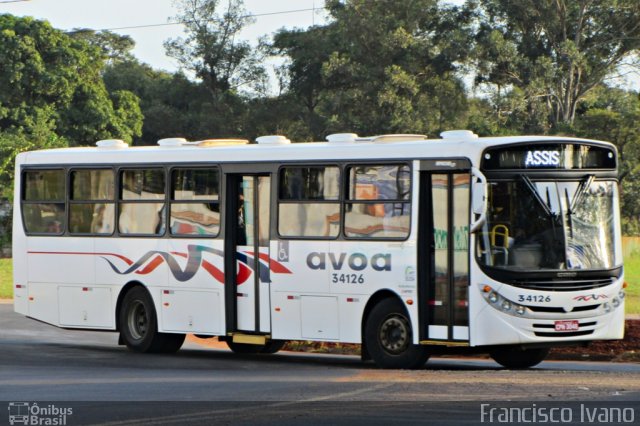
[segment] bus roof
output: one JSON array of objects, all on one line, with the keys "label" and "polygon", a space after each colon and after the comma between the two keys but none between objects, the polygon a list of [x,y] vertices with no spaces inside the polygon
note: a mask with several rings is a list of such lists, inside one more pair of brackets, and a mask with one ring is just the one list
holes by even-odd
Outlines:
[{"label": "bus roof", "polygon": [[477,164],[485,148],[498,145],[543,142],[585,142],[614,146],[608,142],[556,136],[524,136],[502,137],[469,137],[451,132],[453,135],[440,139],[429,139],[415,135],[415,139],[403,135],[395,141],[390,136],[361,138],[352,141],[326,142],[243,144],[239,143],[221,144],[210,143],[199,146],[195,143],[155,146],[129,147],[123,143],[104,144],[100,147],[63,148],[28,152],[19,154],[17,162],[23,164],[91,164],[184,163],[212,162],[216,163],[235,162],[288,162],[295,161],[304,162],[370,159],[379,160],[434,158],[467,158]]}]

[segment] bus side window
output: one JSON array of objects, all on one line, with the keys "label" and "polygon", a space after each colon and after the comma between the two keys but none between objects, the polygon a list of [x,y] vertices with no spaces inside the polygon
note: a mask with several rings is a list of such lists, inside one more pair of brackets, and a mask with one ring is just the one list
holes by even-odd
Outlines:
[{"label": "bus side window", "polygon": [[60,235],[64,232],[65,216],[65,180],[66,174],[64,170],[28,170],[23,173],[22,217],[26,233]]},{"label": "bus side window", "polygon": [[165,169],[137,169],[125,170],[121,172],[120,202],[119,221],[118,227],[121,234],[153,235],[160,235],[164,233],[165,229],[164,223],[166,215],[165,198]]},{"label": "bus side window", "polygon": [[361,165],[348,167],[348,196],[345,205],[345,236],[355,238],[405,238],[409,236],[411,202],[410,197],[411,181],[410,167],[405,164],[392,164],[388,165]]},{"label": "bus side window", "polygon": [[279,177],[278,230],[281,237],[301,237],[334,238],[339,235],[340,211],[339,192],[340,170],[335,166],[294,166],[280,168]]},{"label": "bus side window", "polygon": [[115,215],[115,203],[114,196],[115,192],[114,173],[111,169],[88,170],[73,170],[70,174],[71,189],[69,199],[70,206],[69,217],[70,232],[74,234],[97,234],[108,235],[113,232]]},{"label": "bus side window", "polygon": [[170,213],[170,231],[172,235],[207,236],[217,236],[220,228],[219,183],[219,170],[215,168],[180,168],[173,170],[171,174]]}]

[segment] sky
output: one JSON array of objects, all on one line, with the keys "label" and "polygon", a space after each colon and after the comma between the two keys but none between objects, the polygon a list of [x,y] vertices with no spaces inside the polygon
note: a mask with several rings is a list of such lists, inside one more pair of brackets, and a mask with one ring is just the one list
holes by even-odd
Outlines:
[{"label": "sky", "polygon": [[[76,28],[88,28],[96,30],[108,29],[116,33],[131,36],[137,44],[133,52],[135,57],[157,69],[176,71],[179,67],[176,61],[166,56],[163,45],[165,40],[183,35],[183,26],[179,25],[154,26],[143,28],[123,28],[148,25],[165,24],[178,14],[178,10],[174,5],[174,0],[32,0],[26,1],[0,0],[0,14],[7,13],[19,16],[29,16],[49,21],[53,27],[64,30],[70,30]],[[296,10],[300,12],[282,13],[256,17],[256,22],[242,31],[241,38],[254,43],[262,36],[272,34],[280,28],[305,28],[311,25],[325,22],[326,13],[323,12],[324,0],[244,0],[245,8],[250,14],[257,15]],[[314,7],[319,10],[313,12]]]}]

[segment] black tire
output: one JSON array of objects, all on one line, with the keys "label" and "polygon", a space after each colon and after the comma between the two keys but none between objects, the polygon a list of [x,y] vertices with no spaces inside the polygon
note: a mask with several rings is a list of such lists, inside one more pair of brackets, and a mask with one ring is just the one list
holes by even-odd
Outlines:
[{"label": "black tire", "polygon": [[159,340],[160,338],[159,348],[155,353],[163,353],[167,354],[174,353],[178,352],[181,348],[186,338],[186,334],[166,333],[156,333]]},{"label": "black tire", "polygon": [[490,353],[491,358],[499,364],[508,369],[524,369],[532,367],[543,361],[547,356],[549,352],[549,348],[523,349],[515,347],[516,348],[510,348],[496,349]]},{"label": "black tire", "polygon": [[279,340],[272,340],[268,342],[264,345],[257,345],[242,343],[235,343],[229,340],[226,343],[231,350],[235,353],[242,354],[273,354],[279,351],[283,347],[286,342]]},{"label": "black tire", "polygon": [[268,342],[264,346],[260,352],[260,353],[267,354],[274,354],[281,350],[286,343],[286,341],[282,340],[272,340]]},{"label": "black tire", "polygon": [[369,314],[365,325],[364,340],[370,356],[379,367],[389,369],[415,369],[423,367],[429,357],[428,349],[424,346],[412,344],[413,334],[410,322],[404,306],[400,300],[395,298],[387,298],[376,304]]},{"label": "black tire", "polygon": [[152,299],[146,289],[142,287],[134,287],[125,294],[119,314],[119,321],[121,337],[127,347],[132,351],[144,353],[173,353],[178,351],[181,347],[185,339],[185,334],[179,334],[159,333],[157,330],[157,317]]}]

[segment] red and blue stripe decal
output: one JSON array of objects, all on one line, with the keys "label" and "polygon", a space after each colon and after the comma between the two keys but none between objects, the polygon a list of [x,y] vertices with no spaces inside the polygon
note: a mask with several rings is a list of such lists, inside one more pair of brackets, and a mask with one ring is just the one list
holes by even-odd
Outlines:
[{"label": "red and blue stripe decal", "polygon": [[[187,253],[175,252],[168,252],[153,250],[146,253],[135,262],[121,254],[109,253],[63,252],[50,252],[30,251],[29,254],[70,255],[89,255],[98,256],[105,260],[114,272],[120,275],[126,275],[134,273],[140,275],[148,275],[165,262],[176,280],[180,282],[186,282],[193,278],[200,269],[204,269],[208,273],[218,282],[224,283],[224,272],[203,257],[203,253],[210,253],[223,258],[224,254],[221,250],[199,245],[187,245]],[[271,282],[270,273],[283,274],[291,274],[292,272],[279,262],[271,258],[265,253],[258,253],[257,260],[254,252],[237,252],[236,257],[238,261],[237,284],[243,284],[251,275],[251,271],[258,271],[261,282]],[[183,270],[175,257],[186,258],[187,262]],[[124,268],[115,264],[124,262]]]}]

